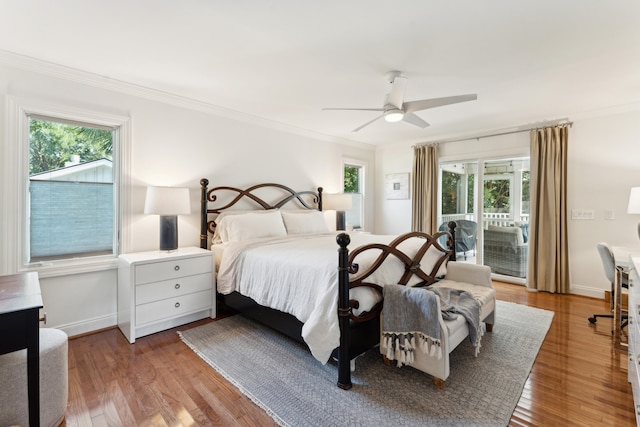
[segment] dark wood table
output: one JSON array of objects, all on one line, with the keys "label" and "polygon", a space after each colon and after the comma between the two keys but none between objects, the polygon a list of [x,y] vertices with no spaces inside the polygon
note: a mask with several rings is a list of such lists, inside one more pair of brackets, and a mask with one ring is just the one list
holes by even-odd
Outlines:
[{"label": "dark wood table", "polygon": [[40,426],[39,371],[39,309],[43,307],[38,273],[33,272],[4,276],[0,276],[0,338],[0,355],[27,348],[27,380],[28,392],[29,426]]}]

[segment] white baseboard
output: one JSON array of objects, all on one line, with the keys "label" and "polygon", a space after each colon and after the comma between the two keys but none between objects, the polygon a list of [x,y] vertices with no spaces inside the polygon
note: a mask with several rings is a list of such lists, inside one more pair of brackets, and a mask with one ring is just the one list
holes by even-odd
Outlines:
[{"label": "white baseboard", "polygon": [[591,287],[572,284],[570,289],[570,293],[572,294],[586,296],[601,299],[605,299],[605,290],[599,288],[595,288]]},{"label": "white baseboard", "polygon": [[45,325],[45,327],[50,327],[62,330],[70,337],[88,333],[107,328],[113,327],[117,325],[117,313],[112,315],[104,316],[96,318],[84,320],[80,322],[60,325]]}]

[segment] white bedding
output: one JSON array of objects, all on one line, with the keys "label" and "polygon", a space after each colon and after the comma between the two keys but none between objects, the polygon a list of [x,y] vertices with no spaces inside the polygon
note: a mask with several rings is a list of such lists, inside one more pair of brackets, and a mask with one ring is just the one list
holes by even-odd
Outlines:
[{"label": "white bedding", "polygon": [[[303,323],[302,335],[314,357],[324,364],[328,361],[332,351],[339,345],[339,332],[337,311],[338,281],[338,248],[335,233],[264,238],[213,245],[212,249],[217,254],[221,254],[217,278],[218,291],[224,295],[236,291],[253,299],[258,303],[293,315]],[[383,286],[389,283],[396,283],[404,271],[404,264],[392,256],[376,272],[370,281]],[[389,243],[396,237],[355,233],[351,233],[350,249],[369,243]],[[374,305],[380,297],[368,288],[351,289],[351,298],[360,300],[362,312]],[[403,243],[399,248],[411,257],[425,240],[412,239]],[[359,256],[356,260],[362,273],[378,255],[380,251],[369,251],[367,255]],[[427,259],[437,258],[439,252],[432,247],[423,260],[423,270],[429,271]],[[445,273],[443,268],[438,275]]]}]

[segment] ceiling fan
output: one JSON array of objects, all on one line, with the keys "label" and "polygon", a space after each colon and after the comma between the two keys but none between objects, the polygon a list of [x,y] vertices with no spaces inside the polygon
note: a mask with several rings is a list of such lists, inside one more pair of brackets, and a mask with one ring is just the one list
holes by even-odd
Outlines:
[{"label": "ceiling fan", "polygon": [[383,113],[353,130],[354,133],[383,117],[388,122],[396,122],[402,120],[421,128],[426,128],[430,124],[415,114],[415,112],[447,105],[475,100],[477,99],[477,94],[470,94],[428,99],[404,102],[404,95],[408,80],[400,71],[390,71],[385,74],[386,79],[392,84],[391,92],[386,95],[384,106],[381,108],[323,108],[323,110],[346,110],[369,111],[378,111]]}]

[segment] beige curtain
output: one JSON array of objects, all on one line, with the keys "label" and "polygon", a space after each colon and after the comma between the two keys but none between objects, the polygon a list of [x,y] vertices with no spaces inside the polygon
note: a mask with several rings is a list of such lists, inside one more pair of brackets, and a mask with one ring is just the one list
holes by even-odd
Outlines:
[{"label": "beige curtain", "polygon": [[529,270],[527,280],[527,288],[556,293],[569,293],[570,285],[567,227],[567,173],[568,125],[560,125],[531,131],[531,177],[530,190],[531,206],[529,252]]},{"label": "beige curtain", "polygon": [[414,147],[414,154],[412,196],[413,203],[412,208],[412,230],[429,233],[433,233],[437,231],[437,214],[438,202],[437,198],[438,190],[438,178],[439,174],[438,159],[439,151],[437,145],[427,145]]}]

